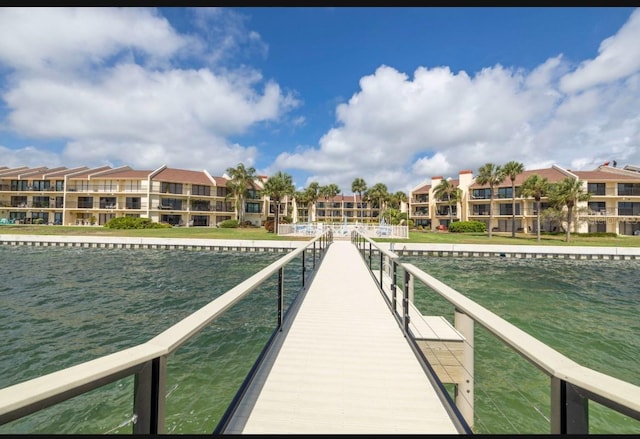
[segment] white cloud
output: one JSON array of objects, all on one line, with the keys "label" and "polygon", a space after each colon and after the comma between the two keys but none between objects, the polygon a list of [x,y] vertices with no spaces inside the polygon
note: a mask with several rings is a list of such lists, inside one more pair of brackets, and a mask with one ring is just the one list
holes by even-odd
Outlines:
[{"label": "white cloud", "polygon": [[602,84],[606,84],[626,77],[640,70],[640,9],[633,11],[629,19],[615,35],[604,40],[599,47],[598,55],[595,59],[583,61],[576,70],[562,78],[561,85],[563,91],[567,93],[574,93]]},{"label": "white cloud", "polygon": [[167,59],[186,46],[192,38],[176,34],[166,19],[156,14],[154,9],[144,8],[99,8],[95,7],[63,8],[18,8],[3,8],[0,14],[0,62],[19,70],[22,74],[67,71],[90,65],[102,65],[115,56],[129,52],[154,62]]},{"label": "white cloud", "polygon": [[331,129],[321,138],[318,146],[301,148],[293,153],[283,153],[277,159],[276,166],[304,169],[325,180],[329,177],[346,189],[355,177],[369,176],[367,181],[388,175],[387,185],[391,188],[410,188],[435,175],[457,177],[460,170],[476,170],[486,162],[501,164],[514,160],[522,162],[527,169],[543,168],[556,164],[573,169],[593,169],[605,161],[614,159],[621,163],[640,163],[640,65],[640,11],[636,11],[616,35],[603,42],[597,59],[584,61],[576,70],[559,53],[530,71],[505,68],[499,65],[485,68],[472,76],[463,71],[455,73],[446,67],[416,69],[412,78],[390,66],[380,66],[376,72],[361,79],[360,88],[348,101],[337,106],[337,126]]},{"label": "white cloud", "polygon": [[[255,124],[278,120],[299,103],[292,95],[283,93],[277,83],[263,80],[260,73],[244,65],[235,70],[223,64],[211,65],[212,58],[223,59],[221,52],[213,57],[206,47],[219,47],[214,37],[224,34],[225,26],[231,26],[234,42],[227,50],[236,50],[245,41],[260,45],[260,35],[242,28],[238,16],[207,8],[194,10],[200,24],[217,25],[217,31],[200,37],[181,35],[153,9],[147,8],[7,8],[0,13],[0,62],[13,72],[5,83],[3,98],[9,110],[3,125],[23,137],[38,139],[67,139],[63,155],[65,165],[127,164],[147,169],[166,164],[172,167],[205,168],[214,173],[221,173],[229,166],[242,162],[249,166],[255,162],[259,150],[254,146],[237,144],[229,139],[242,134]],[[172,66],[176,60],[191,57],[193,66],[199,59],[201,66],[189,68]],[[41,150],[42,163],[52,164],[51,155]]]}]

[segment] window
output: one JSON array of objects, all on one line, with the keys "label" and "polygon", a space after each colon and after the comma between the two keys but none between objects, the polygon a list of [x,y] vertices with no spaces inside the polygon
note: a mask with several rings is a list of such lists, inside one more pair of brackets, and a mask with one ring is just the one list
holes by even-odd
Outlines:
[{"label": "window", "polygon": [[127,192],[139,192],[142,190],[141,185],[141,181],[136,180],[134,181],[126,181],[124,185],[124,191]]},{"label": "window", "polygon": [[606,195],[606,189],[605,191],[606,184],[604,183],[588,183],[588,193],[592,194],[593,195]]},{"label": "window", "polygon": [[246,203],[245,204],[245,212],[248,213],[261,213],[261,203],[258,203],[248,202]]},{"label": "window", "polygon": [[226,187],[217,187],[216,190],[216,196],[221,197],[226,197],[228,193],[228,191]]},{"label": "window", "polygon": [[164,198],[160,200],[160,203],[158,207],[161,209],[182,210],[182,199]]},{"label": "window", "polygon": [[205,200],[192,200],[191,205],[191,210],[198,211],[210,211],[211,209],[211,205],[209,201]]},{"label": "window", "polygon": [[193,217],[192,215],[191,225],[196,226],[208,226],[209,224],[209,217],[205,215],[194,215]]},{"label": "window", "polygon": [[99,202],[99,208],[104,209],[114,209],[117,207],[116,204],[116,197],[100,197]]},{"label": "window", "polygon": [[[513,213],[513,207],[511,203],[501,203],[499,206],[499,214],[502,215],[512,215]],[[516,202],[516,209],[515,213],[516,215],[520,215],[520,204]]]},{"label": "window", "polygon": [[14,207],[27,207],[27,196],[12,196],[11,199],[11,206]]},{"label": "window", "polygon": [[160,192],[162,193],[181,194],[183,193],[183,187],[182,183],[177,183],[161,182],[161,188]]},{"label": "window", "polygon": [[491,192],[490,188],[484,188],[482,189],[474,189],[472,192],[472,198],[477,199],[490,199],[490,192]]},{"label": "window", "polygon": [[590,210],[592,214],[602,214],[606,212],[606,203],[604,202],[588,202],[588,207]]},{"label": "window", "polygon": [[210,186],[200,185],[192,185],[192,195],[210,196],[211,190]]},{"label": "window", "polygon": [[478,205],[473,205],[473,215],[489,215],[489,204],[480,204]]},{"label": "window", "polygon": [[636,183],[618,183],[618,195],[640,195],[640,184]]},{"label": "window", "polygon": [[419,195],[415,195],[414,200],[415,198],[415,202],[420,203],[425,203],[429,201],[429,197],[428,194],[417,194]]},{"label": "window", "polygon": [[42,191],[49,190],[50,186],[50,182],[47,180],[36,180],[32,182],[32,190],[37,191]]},{"label": "window", "polygon": [[512,188],[510,187],[500,187],[502,188],[498,188],[497,194],[497,198],[512,198]]},{"label": "window", "polygon": [[216,204],[216,211],[227,212],[233,212],[234,208],[231,202],[227,202],[217,201]]},{"label": "window", "polygon": [[89,208],[89,209],[93,208],[93,197],[78,197],[78,208]]},{"label": "window", "polygon": [[174,226],[176,225],[180,225],[182,221],[182,219],[181,215],[161,215],[160,220],[160,222],[167,223]]},{"label": "window", "polygon": [[640,203],[626,202],[618,202],[618,215],[636,216],[640,214]]},{"label": "window", "polygon": [[126,209],[141,209],[141,198],[139,197],[126,197],[125,205]]},{"label": "window", "polygon": [[259,199],[261,198],[258,190],[254,189],[248,189],[246,193],[247,200],[248,199]]},{"label": "window", "polygon": [[26,191],[28,187],[28,182],[25,180],[12,180],[11,183],[11,190],[14,191]]},{"label": "window", "polygon": [[33,207],[36,208],[48,208],[49,206],[49,200],[50,200],[48,196],[34,196],[33,199]]}]

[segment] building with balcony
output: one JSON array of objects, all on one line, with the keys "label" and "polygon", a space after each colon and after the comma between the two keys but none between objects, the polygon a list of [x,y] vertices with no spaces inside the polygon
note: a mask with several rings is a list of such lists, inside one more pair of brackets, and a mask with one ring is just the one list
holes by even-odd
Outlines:
[{"label": "building with balcony", "polygon": [[[622,235],[640,234],[640,169],[633,166],[618,168],[604,164],[591,171],[573,171],[554,165],[550,168],[526,170],[515,178],[515,195],[512,191],[511,179],[507,178],[494,188],[493,206],[490,205],[491,197],[489,185],[479,185],[469,170],[461,171],[458,178],[449,181],[462,190],[463,197],[454,205],[450,205],[447,200],[435,200],[434,190],[442,180],[440,176],[432,178],[430,182],[424,182],[413,189],[409,197],[409,207],[410,217],[416,226],[420,225],[431,230],[436,230],[441,227],[447,227],[452,216],[453,221],[482,221],[495,232],[511,232],[515,200],[515,227],[517,232],[534,233],[537,229],[537,216],[535,199],[519,196],[519,188],[528,177],[535,174],[545,178],[551,183],[557,183],[569,176],[584,183],[584,191],[590,194],[590,200],[578,204],[574,224],[577,232],[607,232]],[[541,231],[553,231],[554,226],[550,220],[541,220]],[[542,211],[550,207],[548,199],[543,197],[540,207]],[[490,209],[494,209],[492,223],[489,222]]]}]

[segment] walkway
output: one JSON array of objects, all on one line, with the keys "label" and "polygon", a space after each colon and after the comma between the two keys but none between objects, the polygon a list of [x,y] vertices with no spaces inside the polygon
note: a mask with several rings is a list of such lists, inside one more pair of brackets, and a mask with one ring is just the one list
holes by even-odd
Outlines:
[{"label": "walkway", "polygon": [[351,242],[338,241],[331,244],[326,255],[293,320],[282,329],[286,336],[280,346],[267,359],[224,433],[243,434],[458,434],[456,428],[381,295],[356,247]]}]

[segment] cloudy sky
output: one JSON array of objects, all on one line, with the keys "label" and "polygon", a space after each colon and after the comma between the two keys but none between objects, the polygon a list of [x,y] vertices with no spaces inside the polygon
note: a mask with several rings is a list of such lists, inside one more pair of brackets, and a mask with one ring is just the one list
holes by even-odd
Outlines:
[{"label": "cloudy sky", "polygon": [[314,181],[324,184],[335,183],[348,195],[354,178],[363,177],[370,187],[381,181],[392,191],[407,191],[434,176],[457,177],[459,170],[476,170],[486,162],[521,161],[527,170],[557,165],[576,170],[591,170],[607,160],[640,166],[640,9],[623,7],[571,8],[408,8],[276,8],[58,8],[0,8],[0,166],[130,166],[136,169],[153,169],[160,166],[206,171],[218,176],[241,163],[267,176],[281,170],[290,174],[299,189]]}]

